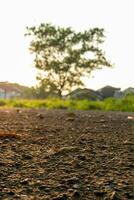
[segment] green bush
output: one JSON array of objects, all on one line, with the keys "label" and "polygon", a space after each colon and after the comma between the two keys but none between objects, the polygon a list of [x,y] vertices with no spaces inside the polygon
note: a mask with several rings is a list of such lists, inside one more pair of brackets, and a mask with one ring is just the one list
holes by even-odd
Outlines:
[{"label": "green bush", "polygon": [[36,108],[55,109],[62,109],[81,110],[94,110],[119,111],[127,111],[134,112],[134,96],[128,96],[121,99],[110,98],[103,101],[98,101],[80,100],[63,100],[56,98],[47,99],[43,100],[31,100],[21,99],[23,100],[18,99],[6,100],[0,99],[0,107],[2,108],[6,107],[7,108],[14,108],[12,107],[19,108]]},{"label": "green bush", "polygon": [[0,101],[0,106],[5,106],[6,105],[6,101],[2,99]]}]

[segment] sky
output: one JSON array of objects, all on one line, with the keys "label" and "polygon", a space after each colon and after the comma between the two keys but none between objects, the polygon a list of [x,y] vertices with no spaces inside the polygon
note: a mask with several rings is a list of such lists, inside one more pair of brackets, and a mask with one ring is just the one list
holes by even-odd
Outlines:
[{"label": "sky", "polygon": [[30,40],[24,36],[27,26],[35,26],[41,23],[52,23],[53,25],[65,27],[71,27],[77,31],[83,31],[87,29],[97,27],[105,29],[106,38],[102,49],[106,52],[106,56],[114,65],[113,69],[105,68],[91,72],[91,78],[85,79],[86,87],[94,89],[98,89],[106,85],[110,85],[121,88],[122,90],[128,87],[134,87],[134,73],[133,75],[134,67],[134,26],[133,22],[134,16],[133,6],[134,2],[133,0],[18,0],[0,0],[0,72],[0,81],[16,82],[23,85],[32,86],[36,85],[37,83],[36,79],[37,71],[34,66],[33,58],[28,49]]}]

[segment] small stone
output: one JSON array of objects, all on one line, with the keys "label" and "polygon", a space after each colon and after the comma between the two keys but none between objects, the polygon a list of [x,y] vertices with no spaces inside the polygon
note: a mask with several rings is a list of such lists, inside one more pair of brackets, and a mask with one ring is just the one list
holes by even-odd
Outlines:
[{"label": "small stone", "polygon": [[40,112],[38,115],[37,113],[37,117],[41,119],[45,118],[44,117]]},{"label": "small stone", "polygon": [[46,192],[50,191],[50,188],[45,185],[42,185],[38,187],[39,189],[43,191],[48,191]]},{"label": "small stone", "polygon": [[12,196],[16,194],[12,191],[8,191],[7,194]]},{"label": "small stone", "polygon": [[23,180],[20,182],[22,185],[27,185],[28,183],[28,179],[27,178]]},{"label": "small stone", "polygon": [[66,194],[62,194],[64,195],[54,198],[52,199],[54,200],[68,200],[68,198]]},{"label": "small stone", "polygon": [[83,161],[87,160],[86,159],[86,156],[84,155],[79,155],[78,158],[79,159]]},{"label": "small stone", "polygon": [[134,191],[133,193],[129,192],[126,192],[125,195],[128,199],[134,199]]},{"label": "small stone", "polygon": [[102,119],[99,121],[102,123],[106,122],[106,120]]},{"label": "small stone", "polygon": [[78,182],[80,180],[76,177],[73,177],[69,179],[68,178],[67,182],[69,185],[72,184],[74,184]]},{"label": "small stone", "polygon": [[106,193],[107,192],[101,191],[94,191],[94,195],[98,197],[103,197]]},{"label": "small stone", "polygon": [[74,184],[73,187],[74,189],[78,189],[80,186],[78,184]]},{"label": "small stone", "polygon": [[110,200],[121,200],[121,199],[118,194],[114,191],[113,191],[110,197]]},{"label": "small stone", "polygon": [[74,121],[74,118],[72,117],[68,117],[67,116],[66,121]]},{"label": "small stone", "polygon": [[73,193],[75,191],[71,188],[69,189],[68,190],[69,193]]},{"label": "small stone", "polygon": [[20,114],[21,112],[22,114],[22,110],[18,109],[16,109],[16,112]]},{"label": "small stone", "polygon": [[72,199],[75,200],[79,199],[81,196],[79,192],[77,191],[75,191],[72,196]]},{"label": "small stone", "polygon": [[132,120],[134,120],[134,116],[128,116],[127,119]]},{"label": "small stone", "polygon": [[68,112],[66,115],[69,117],[75,117],[76,116],[74,112]]},{"label": "small stone", "polygon": [[28,154],[24,154],[23,157],[23,158],[28,160],[32,159],[32,156]]}]

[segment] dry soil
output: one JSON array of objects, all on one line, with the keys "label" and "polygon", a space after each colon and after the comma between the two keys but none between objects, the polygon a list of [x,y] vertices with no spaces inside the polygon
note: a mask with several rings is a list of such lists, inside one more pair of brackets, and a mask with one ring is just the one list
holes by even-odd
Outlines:
[{"label": "dry soil", "polygon": [[83,200],[134,200],[134,122],[133,113],[111,112],[78,111],[56,110],[37,110],[15,109],[9,110],[0,110],[0,199],[5,200],[15,199],[22,200]]}]

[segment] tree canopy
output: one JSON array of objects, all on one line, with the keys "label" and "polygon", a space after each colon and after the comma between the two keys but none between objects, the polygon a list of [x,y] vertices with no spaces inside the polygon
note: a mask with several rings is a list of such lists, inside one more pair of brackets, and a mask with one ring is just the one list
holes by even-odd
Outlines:
[{"label": "tree canopy", "polygon": [[105,66],[107,67],[111,67],[111,63],[106,59],[105,54],[101,49],[101,45],[104,41],[105,37],[104,33],[104,29],[100,28],[95,28],[83,31],[84,32],[77,32],[73,30],[69,27],[65,28],[61,27],[57,27],[51,24],[46,24],[42,23],[37,27],[27,27],[27,31],[26,35],[31,37],[30,49],[31,53],[34,53],[35,57],[35,67],[40,70],[40,74],[37,78],[40,80],[40,84],[44,86],[47,92],[52,92],[57,93],[60,98],[65,91],[70,91],[75,88],[79,86],[85,86],[81,78],[84,77],[89,77],[91,73],[94,69],[100,69]]}]

